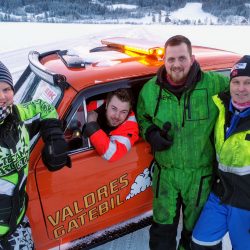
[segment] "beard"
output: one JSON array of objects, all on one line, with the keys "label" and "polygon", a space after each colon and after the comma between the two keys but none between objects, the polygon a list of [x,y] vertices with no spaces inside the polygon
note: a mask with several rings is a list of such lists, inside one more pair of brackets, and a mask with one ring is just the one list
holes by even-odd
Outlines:
[{"label": "beard", "polygon": [[118,126],[123,122],[115,120],[111,119],[107,119],[109,127],[110,126],[111,127],[116,127]]},{"label": "beard", "polygon": [[177,84],[183,84],[186,79],[187,76],[182,69],[171,69],[170,73],[169,71],[169,76],[172,81]]}]

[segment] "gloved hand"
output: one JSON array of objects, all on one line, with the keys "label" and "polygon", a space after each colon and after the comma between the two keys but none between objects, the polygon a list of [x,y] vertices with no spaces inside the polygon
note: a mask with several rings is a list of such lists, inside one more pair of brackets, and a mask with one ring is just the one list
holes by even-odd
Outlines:
[{"label": "gloved hand", "polygon": [[167,149],[170,148],[173,143],[173,139],[172,138],[168,133],[171,128],[171,124],[168,122],[167,121],[164,125],[162,130],[158,127],[155,125],[153,125],[149,128],[148,129],[146,133],[146,139],[150,144],[152,148],[152,151],[162,151]]},{"label": "gloved hand", "polygon": [[55,171],[60,169],[65,166],[71,167],[71,161],[68,155],[67,149],[68,151],[67,143],[64,138],[60,120],[54,119],[48,119],[41,122],[41,134],[43,139],[45,143],[45,145],[42,152],[42,159],[47,168],[51,171]]},{"label": "gloved hand", "polygon": [[173,138],[167,133],[169,132],[171,128],[171,124],[170,122],[166,122],[163,126],[163,128],[160,133],[162,137],[169,141],[171,141],[173,144]]}]

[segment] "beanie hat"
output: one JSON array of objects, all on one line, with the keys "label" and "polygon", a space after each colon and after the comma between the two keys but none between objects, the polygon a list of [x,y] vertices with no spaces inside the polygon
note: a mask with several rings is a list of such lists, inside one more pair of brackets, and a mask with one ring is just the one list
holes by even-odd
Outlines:
[{"label": "beanie hat", "polygon": [[232,78],[240,76],[249,76],[250,78],[250,55],[245,55],[232,67],[230,75],[230,80],[231,82]]},{"label": "beanie hat", "polygon": [[12,88],[14,92],[14,87],[12,77],[9,71],[5,65],[0,61],[0,82],[4,82],[8,84],[12,87]]}]

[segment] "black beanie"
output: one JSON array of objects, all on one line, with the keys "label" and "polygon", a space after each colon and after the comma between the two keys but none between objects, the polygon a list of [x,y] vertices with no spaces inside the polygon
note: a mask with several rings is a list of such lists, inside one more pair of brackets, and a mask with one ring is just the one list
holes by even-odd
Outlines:
[{"label": "black beanie", "polygon": [[12,88],[14,92],[14,87],[12,77],[9,71],[5,65],[0,61],[0,82],[4,82],[8,84],[12,87]]},{"label": "black beanie", "polygon": [[231,82],[232,78],[240,76],[249,76],[250,78],[250,55],[245,55],[232,67],[230,75],[230,80]]}]

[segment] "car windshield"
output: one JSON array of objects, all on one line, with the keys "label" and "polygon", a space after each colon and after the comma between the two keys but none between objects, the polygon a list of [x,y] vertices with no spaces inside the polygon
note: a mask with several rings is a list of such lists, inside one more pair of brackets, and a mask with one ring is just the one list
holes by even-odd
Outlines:
[{"label": "car windshield", "polygon": [[25,103],[29,101],[37,99],[41,99],[53,105],[53,106],[57,106],[61,96],[62,92],[60,88],[47,82],[42,79],[37,75],[34,72],[30,71],[30,72],[24,79],[20,78],[21,82],[17,82],[18,86],[17,92],[15,95],[15,103]]}]

